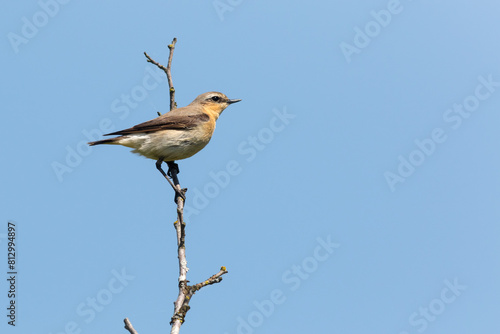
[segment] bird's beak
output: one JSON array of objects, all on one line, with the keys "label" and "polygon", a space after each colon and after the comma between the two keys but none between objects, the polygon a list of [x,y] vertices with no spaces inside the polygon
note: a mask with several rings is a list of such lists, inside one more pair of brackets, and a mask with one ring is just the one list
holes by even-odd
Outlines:
[{"label": "bird's beak", "polygon": [[229,104],[231,104],[236,103],[241,101],[241,99],[230,99],[226,102]]}]

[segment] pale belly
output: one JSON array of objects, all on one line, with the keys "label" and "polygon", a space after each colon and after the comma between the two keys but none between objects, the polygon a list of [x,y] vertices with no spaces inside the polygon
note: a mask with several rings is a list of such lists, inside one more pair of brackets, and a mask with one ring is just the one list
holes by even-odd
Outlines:
[{"label": "pale belly", "polygon": [[189,131],[181,130],[171,130],[161,131],[157,133],[139,134],[124,136],[119,142],[120,145],[135,148],[132,152],[155,160],[162,159],[165,161],[171,161],[185,159],[191,157],[205,147],[209,142],[211,137],[201,133],[194,129]]}]

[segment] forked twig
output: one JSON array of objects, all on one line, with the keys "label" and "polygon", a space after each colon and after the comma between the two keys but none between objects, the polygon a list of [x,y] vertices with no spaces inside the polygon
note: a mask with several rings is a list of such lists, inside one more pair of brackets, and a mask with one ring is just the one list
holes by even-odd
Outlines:
[{"label": "forked twig", "polygon": [[175,89],[173,85],[172,77],[171,72],[171,66],[172,62],[173,54],[177,40],[178,39],[174,38],[171,44],[167,45],[170,51],[168,60],[167,67],[164,66],[153,60],[145,51],[144,54],[146,57],[148,62],[153,64],[165,72],[168,81],[170,97],[170,110],[177,108],[177,105],[175,101]]}]

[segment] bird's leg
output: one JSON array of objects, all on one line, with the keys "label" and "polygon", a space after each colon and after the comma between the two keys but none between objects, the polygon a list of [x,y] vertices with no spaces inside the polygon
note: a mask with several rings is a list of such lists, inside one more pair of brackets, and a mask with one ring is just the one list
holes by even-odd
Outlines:
[{"label": "bird's leg", "polygon": [[[169,168],[167,172],[167,175],[171,177],[175,186],[178,186],[179,186],[180,189],[180,185],[177,175],[180,173],[179,169],[178,164],[175,163],[175,161],[168,161],[166,162]],[[177,203],[177,200],[179,196],[185,201],[185,193],[188,189],[181,189],[181,192],[177,191],[177,187],[176,188],[176,195],[173,202]]]},{"label": "bird's leg", "polygon": [[167,175],[163,170],[161,166],[161,165],[163,162],[162,158],[156,161],[156,167],[160,172],[167,180],[174,190],[177,191],[176,187],[175,186],[172,182],[167,176]]},{"label": "bird's leg", "polygon": [[[177,184],[178,183],[177,174],[181,173],[180,172],[178,165],[178,164],[173,161],[169,161],[167,162],[166,162],[169,168],[167,172],[167,175],[173,179],[175,184]],[[176,182],[177,180],[177,183]]]},{"label": "bird's leg", "polygon": [[[179,196],[184,200],[185,200],[185,196],[182,191],[179,191],[176,186],[179,182],[177,177],[178,171],[178,165],[173,162],[166,162],[169,166],[168,175],[171,176],[174,181],[174,184],[160,166],[163,164],[163,159],[158,159],[156,163],[156,167],[160,172],[167,180],[174,190],[176,194],[174,200],[175,203],[177,203],[177,199]],[[176,170],[172,169],[172,168],[171,164],[175,165],[177,169]]]}]

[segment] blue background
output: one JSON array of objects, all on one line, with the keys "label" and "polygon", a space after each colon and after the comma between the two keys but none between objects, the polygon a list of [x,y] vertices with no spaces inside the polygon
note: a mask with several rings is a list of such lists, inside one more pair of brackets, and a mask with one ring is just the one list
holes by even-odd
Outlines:
[{"label": "blue background", "polygon": [[[6,3],[0,15],[2,67],[1,176],[0,279],[1,333],[124,333],[122,318],[129,317],[140,334],[168,332],[177,290],[177,265],[174,223],[176,217],[172,191],[151,161],[131,154],[127,148],[111,146],[88,147],[83,144],[105,132],[126,128],[168,111],[168,85],[163,74],[145,61],[144,52],[166,65],[169,42],[177,36],[172,72],[179,107],[189,104],[200,93],[215,90],[244,101],[229,107],[220,117],[212,142],[196,156],[179,162],[181,186],[187,187],[187,251],[190,283],[199,283],[225,266],[230,270],[221,283],[199,291],[193,299],[182,333],[457,333],[499,333],[499,270],[500,124],[499,6],[495,1],[427,1],[255,1],[231,0],[188,2],[159,1],[123,2],[42,0]],[[7,326],[7,221],[17,222],[17,327]]]}]

